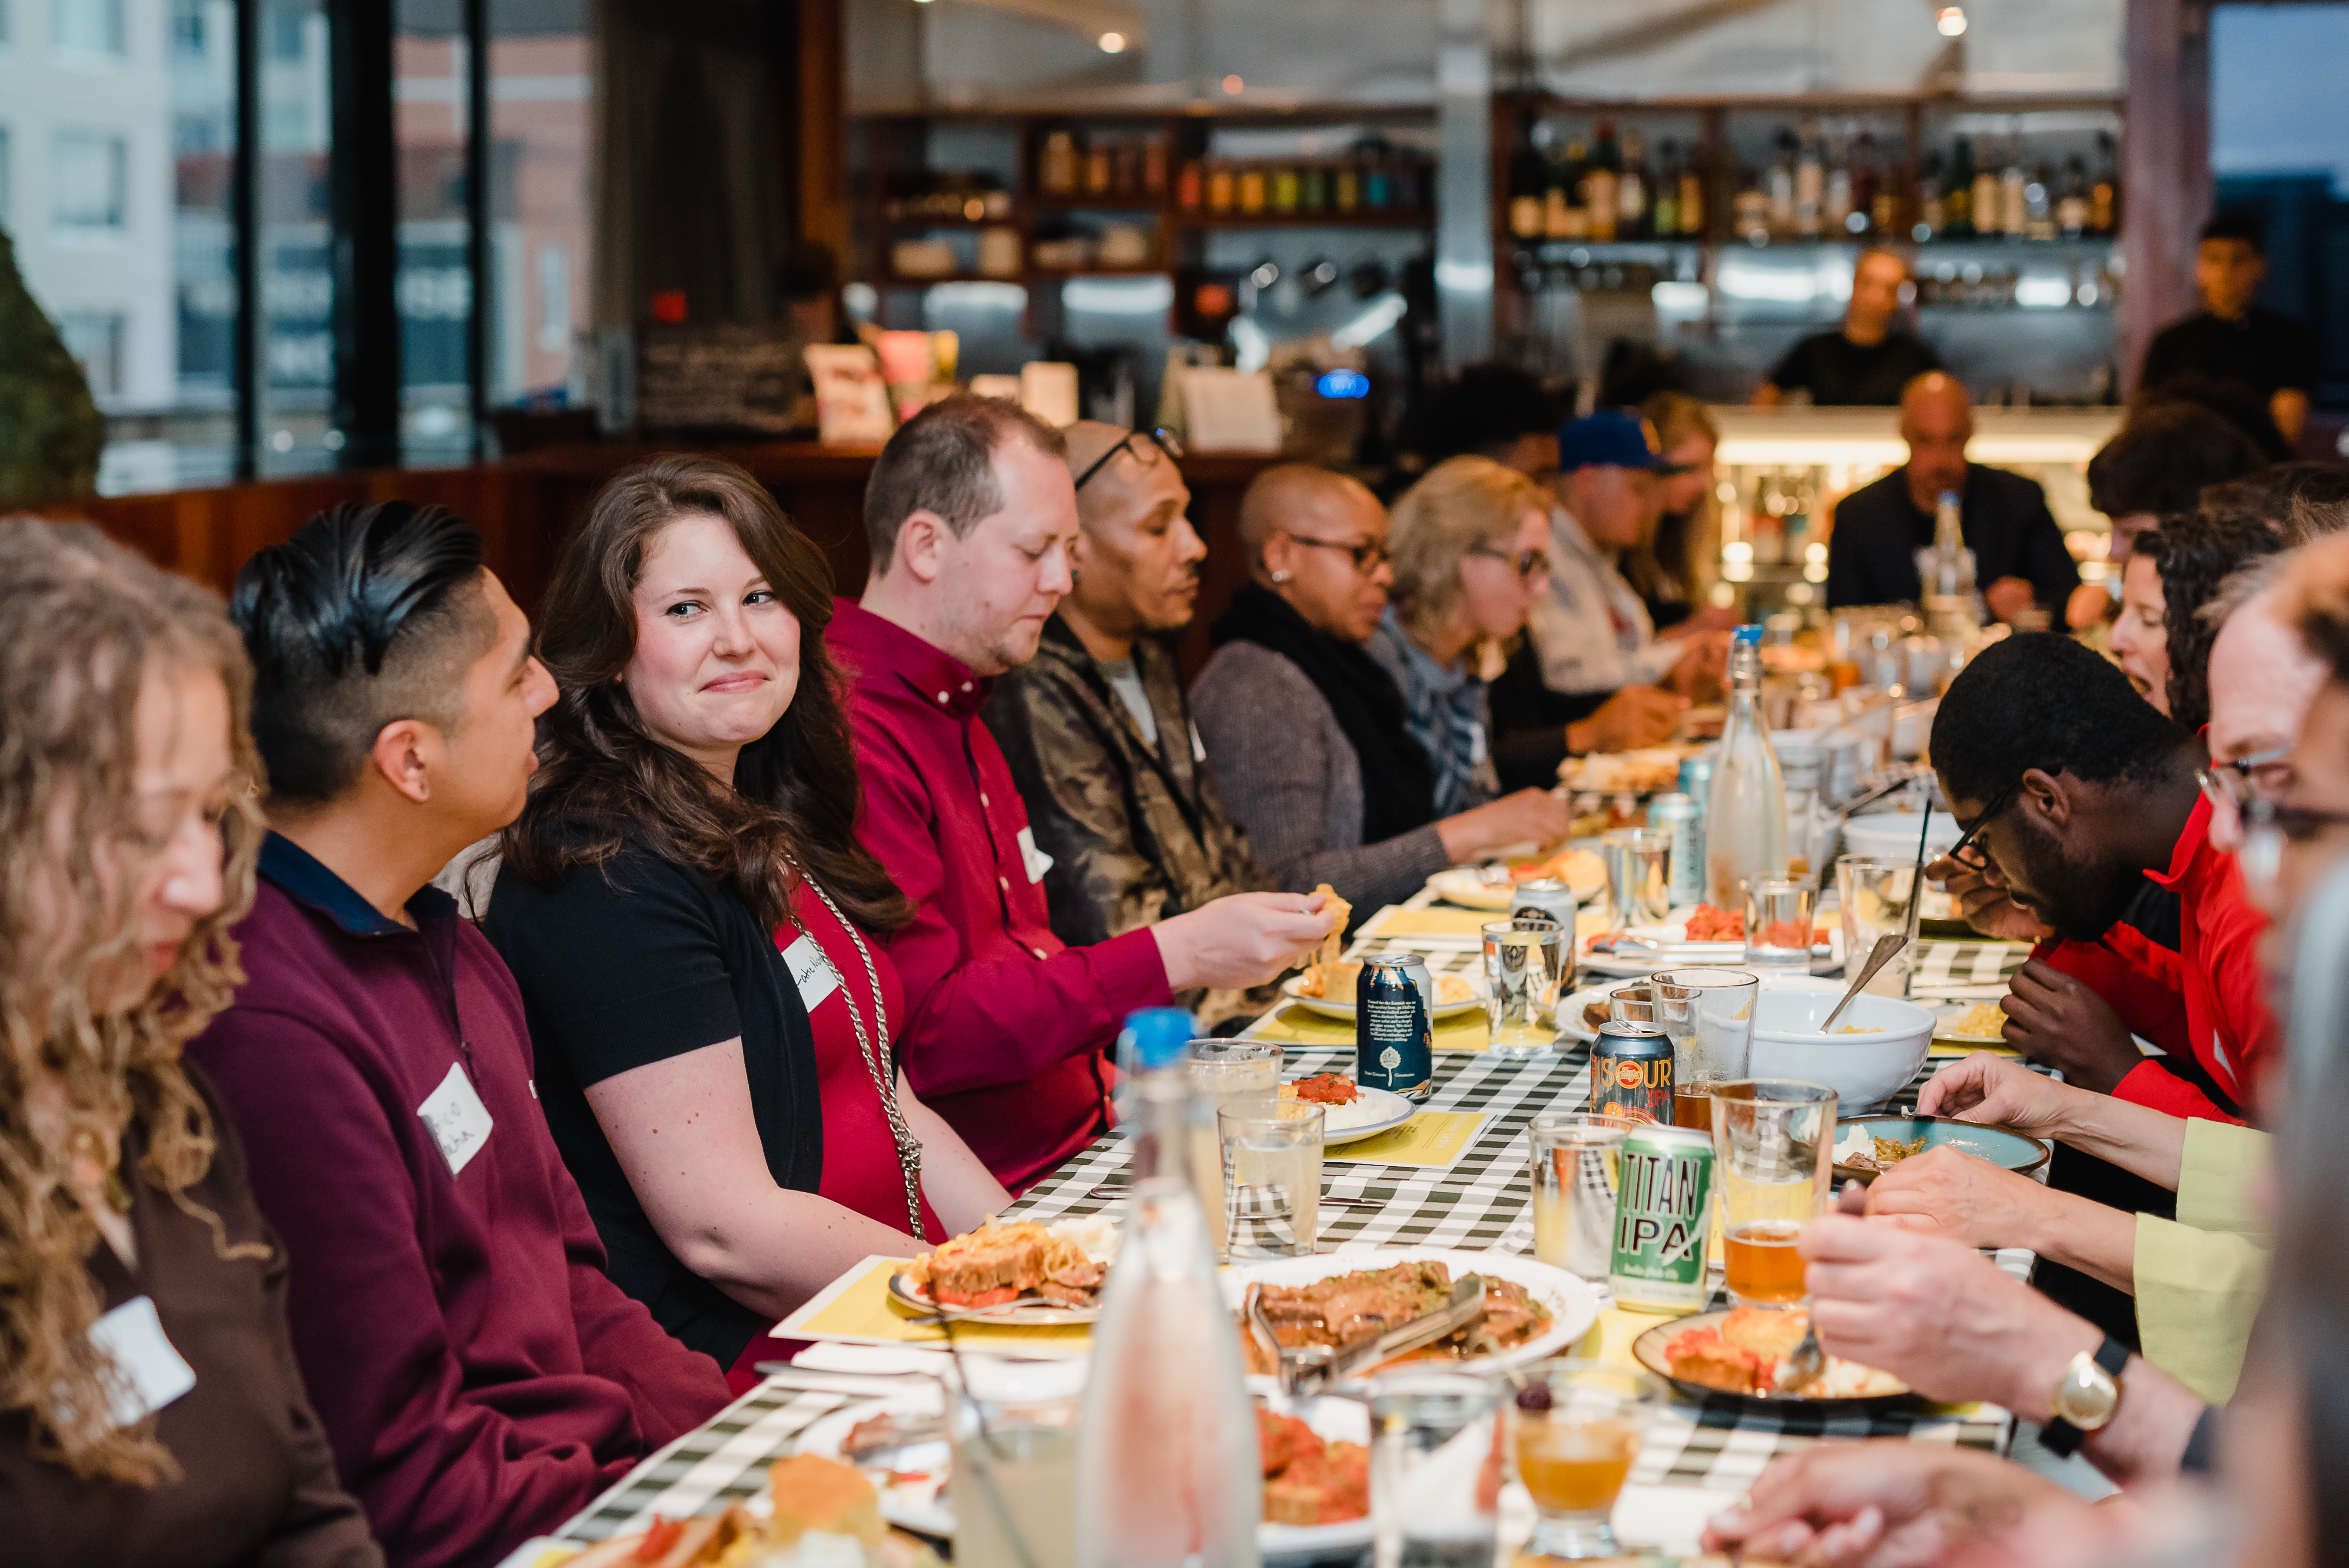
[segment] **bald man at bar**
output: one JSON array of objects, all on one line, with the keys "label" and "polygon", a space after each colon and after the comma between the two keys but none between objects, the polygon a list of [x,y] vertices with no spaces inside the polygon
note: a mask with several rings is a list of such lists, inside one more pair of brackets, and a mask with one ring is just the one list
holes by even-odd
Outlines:
[{"label": "bald man at bar", "polygon": [[2079,576],[2039,484],[2021,475],[1969,461],[1965,451],[1973,433],[1973,415],[1963,383],[1935,370],[1911,379],[1900,398],[1899,430],[1909,454],[1904,466],[1843,498],[1836,507],[1828,550],[1827,606],[1915,603],[1922,591],[1915,552],[1932,545],[1939,496],[1947,491],[1960,496],[1963,542],[1976,556],[1975,578],[1992,618],[2011,624],[2034,608],[2059,614]]},{"label": "bald man at bar", "polygon": [[1192,706],[1211,770],[1261,864],[1278,886],[1301,892],[1326,882],[1364,915],[1417,892],[1432,872],[1516,842],[1552,843],[1566,836],[1569,820],[1565,802],[1550,791],[1529,788],[1448,818],[1435,817],[1433,764],[1407,732],[1402,691],[1365,647],[1385,606],[1392,580],[1385,511],[1370,491],[1350,478],[1303,464],[1281,464],[1261,473],[1243,498],[1239,525],[1252,575],[1210,630],[1216,651],[1192,688]]}]

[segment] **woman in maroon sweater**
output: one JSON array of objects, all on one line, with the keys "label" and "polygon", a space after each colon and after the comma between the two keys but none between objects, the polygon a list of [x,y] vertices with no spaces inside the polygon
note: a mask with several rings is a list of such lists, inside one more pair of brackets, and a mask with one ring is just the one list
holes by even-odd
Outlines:
[{"label": "woman in maroon sweater", "polygon": [[237,964],[228,928],[251,902],[261,826],[253,803],[259,769],[246,727],[252,676],[218,602],[80,527],[0,522],[0,1555],[11,1563],[381,1568],[365,1518],[341,1487],[295,1366],[285,1323],[286,1256],[252,1203],[241,1151],[205,1085],[180,1064],[181,1045],[228,1002]]},{"label": "woman in maroon sweater", "polygon": [[483,927],[519,982],[536,1048],[539,1099],[605,1240],[613,1277],[679,1340],[732,1367],[738,1387],[771,1355],[763,1330],[865,1255],[911,1256],[1010,1202],[959,1137],[906,1088],[893,1046],[906,1004],[881,939],[908,918],[905,900],[853,834],[860,791],[833,668],[823,646],[833,598],[825,561],[750,476],[718,459],[665,457],[627,470],[608,483],[564,548],[542,607],[537,649],[562,693],[542,721],[544,763],[505,851]]}]

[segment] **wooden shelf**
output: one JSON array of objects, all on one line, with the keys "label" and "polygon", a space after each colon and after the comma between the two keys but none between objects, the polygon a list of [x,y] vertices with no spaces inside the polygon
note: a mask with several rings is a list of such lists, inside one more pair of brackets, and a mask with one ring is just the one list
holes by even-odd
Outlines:
[{"label": "wooden shelf", "polygon": [[1383,210],[1349,212],[1307,212],[1217,213],[1206,211],[1177,211],[1172,220],[1177,228],[1203,230],[1230,229],[1238,230],[1319,227],[1388,228],[1433,229],[1435,221],[1433,212]]}]

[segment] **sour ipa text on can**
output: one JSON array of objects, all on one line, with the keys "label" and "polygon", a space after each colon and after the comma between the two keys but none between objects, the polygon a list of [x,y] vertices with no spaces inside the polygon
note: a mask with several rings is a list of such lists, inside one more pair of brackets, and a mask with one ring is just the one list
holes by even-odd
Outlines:
[{"label": "sour ipa text on can", "polygon": [[1432,1090],[1432,982],[1423,961],[1410,953],[1373,956],[1363,963],[1357,982],[1358,1083],[1389,1090],[1414,1101],[1425,1101]]},{"label": "sour ipa text on can", "polygon": [[1674,1054],[1670,1037],[1655,1025],[1611,1019],[1599,1026],[1590,1053],[1591,1112],[1634,1124],[1671,1124],[1674,1090]]},{"label": "sour ipa text on can", "polygon": [[1709,1297],[1706,1270],[1714,1154],[1710,1138],[1689,1130],[1641,1126],[1629,1132],[1619,1152],[1619,1183],[1609,1274],[1610,1288],[1619,1306],[1684,1315],[1702,1308]]}]

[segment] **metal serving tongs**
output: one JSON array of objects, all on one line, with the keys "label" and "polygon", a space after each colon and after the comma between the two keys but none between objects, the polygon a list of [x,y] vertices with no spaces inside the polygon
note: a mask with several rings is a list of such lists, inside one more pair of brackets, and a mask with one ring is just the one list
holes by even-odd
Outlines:
[{"label": "metal serving tongs", "polygon": [[1278,1381],[1285,1396],[1306,1398],[1326,1392],[1347,1377],[1433,1342],[1481,1320],[1485,1310],[1485,1285],[1482,1276],[1467,1275],[1455,1282],[1445,1306],[1379,1336],[1340,1349],[1328,1346],[1284,1347],[1262,1305],[1262,1285],[1250,1284],[1246,1305],[1252,1327],[1276,1353]]}]

